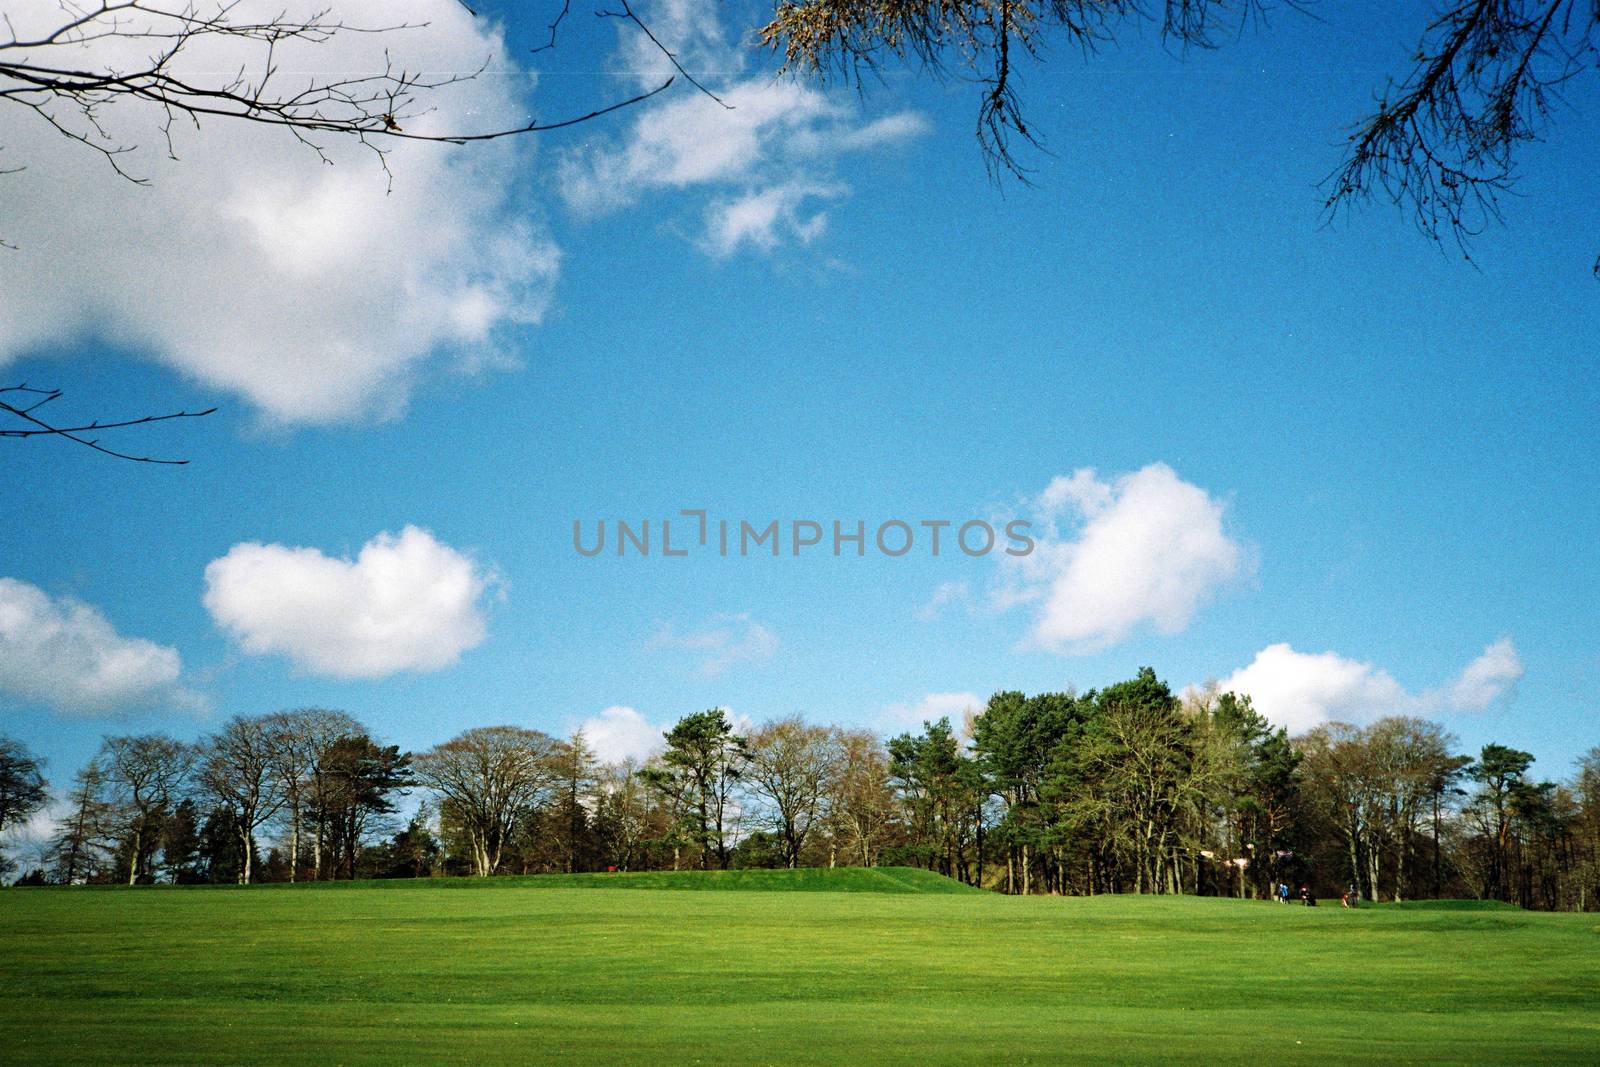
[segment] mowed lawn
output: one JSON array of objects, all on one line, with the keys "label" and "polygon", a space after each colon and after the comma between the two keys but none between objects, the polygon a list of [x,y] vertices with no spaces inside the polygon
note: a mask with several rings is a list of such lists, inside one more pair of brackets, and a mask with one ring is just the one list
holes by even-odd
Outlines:
[{"label": "mowed lawn", "polygon": [[[1012,898],[967,891],[913,871],[765,873],[707,878],[651,875],[226,889],[44,889],[0,891],[0,1062],[33,1064],[806,1063],[866,1064],[1123,1062],[1378,1063],[1600,1063],[1600,917],[1422,905],[1356,909],[1195,898]],[[689,883],[715,892],[654,887]]]}]

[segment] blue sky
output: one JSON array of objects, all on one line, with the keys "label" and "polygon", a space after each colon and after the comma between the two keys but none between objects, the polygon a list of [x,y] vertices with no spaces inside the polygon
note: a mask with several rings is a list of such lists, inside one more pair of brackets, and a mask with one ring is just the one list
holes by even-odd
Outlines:
[{"label": "blue sky", "polygon": [[[1596,237],[1588,183],[1599,162],[1589,85],[1575,86],[1548,142],[1530,149],[1506,222],[1475,242],[1476,269],[1426,243],[1385,204],[1323,226],[1318,183],[1338,162],[1338,140],[1415,42],[1422,15],[1361,4],[1318,21],[1283,12],[1265,29],[1179,63],[1146,33],[1089,62],[1065,52],[1026,72],[1024,95],[1051,154],[1029,156],[1035,187],[991,186],[971,137],[975,88],[893,74],[864,92],[772,90],[765,57],[745,56],[692,8],[657,14],[744,114],[730,120],[690,93],[490,159],[480,173],[412,154],[394,160],[398,192],[386,201],[362,168],[309,229],[272,187],[231,188],[214,209],[181,194],[216,162],[152,163],[157,191],[136,202],[83,156],[37,141],[60,181],[103,190],[105,221],[21,244],[3,268],[0,378],[63,388],[62,410],[117,414],[220,405],[218,414],[122,440],[194,461],[182,469],[126,465],[54,442],[13,443],[0,473],[0,569],[17,619],[0,651],[0,728],[42,753],[63,785],[108,731],[198,735],[231,715],[307,705],[339,706],[407,748],[499,721],[564,733],[617,707],[599,727],[619,748],[684,713],[720,704],[754,720],[791,713],[890,730],[996,690],[1103,686],[1149,664],[1176,686],[1238,676],[1259,686],[1258,705],[1290,724],[1401,711],[1439,717],[1471,751],[1491,739],[1530,749],[1550,777],[1599,742],[1600,622],[1592,545],[1600,541]],[[571,547],[572,521],[659,519],[696,506],[737,521],[1042,517],[1045,488],[1082,470],[1083,508],[1062,510],[1055,552],[1024,576],[989,556],[582,558]],[[555,57],[527,55],[547,19],[515,17],[482,109],[526,99],[514,63],[544,64],[531,101],[553,116],[634,84],[614,26],[585,26]],[[390,637],[344,633],[341,562],[411,525],[420,530],[399,587],[440,598]],[[130,641],[154,643],[142,668],[111,678],[88,712],[79,674]],[[325,180],[292,146],[253,138],[244,149],[294,182]],[[395,275],[395,249],[346,232],[346,217],[395,230],[429,271]],[[1155,591],[1103,626],[1100,595],[1143,583]],[[442,10],[436,23],[466,50],[501,46]],[[325,374],[320,339],[343,332],[355,371]],[[49,216],[51,189],[25,184],[21,232]],[[196,228],[181,240],[135,224],[165,210]],[[1039,640],[1056,607],[1087,640]],[[86,289],[73,291],[43,259],[81,264]],[[234,301],[240,283],[274,297],[267,312]],[[473,285],[489,326],[460,325]],[[342,271],[336,300],[305,264]],[[651,145],[664,128],[688,145]]]}]

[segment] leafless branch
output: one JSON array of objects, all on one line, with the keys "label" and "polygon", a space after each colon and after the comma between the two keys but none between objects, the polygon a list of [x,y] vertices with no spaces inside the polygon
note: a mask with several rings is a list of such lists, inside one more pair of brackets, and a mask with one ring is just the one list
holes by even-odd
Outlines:
[{"label": "leafless branch", "polygon": [[[345,34],[382,34],[422,27],[412,23],[356,25],[332,18],[325,10],[300,20],[249,21],[236,17],[237,0],[202,15],[195,6],[167,7],[153,0],[102,0],[82,7],[63,5],[63,21],[52,28],[21,38],[5,19],[9,39],[0,38],[0,104],[15,104],[69,138],[99,153],[123,179],[141,182],[122,162],[133,146],[118,142],[100,121],[100,112],[121,100],[153,104],[165,114],[163,132],[171,155],[173,122],[217,118],[281,127],[322,156],[321,136],[352,138],[383,156],[385,141],[406,140],[461,145],[566,128],[635,105],[666,89],[675,79],[668,76],[660,86],[572,117],[479,131],[420,133],[406,125],[431,110],[426,101],[433,92],[479,77],[483,69],[427,77],[386,63],[383,71],[286,85],[278,65],[278,49],[288,41],[320,45]],[[178,59],[202,41],[227,39],[250,47],[239,68],[220,77],[183,73]],[[156,51],[129,70],[86,64],[82,45],[112,39],[151,41]]]},{"label": "leafless branch", "polygon": [[53,436],[74,442],[111,457],[137,462],[167,465],[185,465],[189,460],[156,458],[129,454],[101,445],[98,438],[85,438],[84,434],[143,425],[172,420],[202,417],[213,413],[216,408],[193,412],[184,411],[109,422],[93,421],[79,425],[57,425],[40,418],[35,412],[64,395],[60,390],[35,388],[22,383],[17,385],[0,387],[0,410],[16,419],[16,425],[0,426],[0,438],[26,438]]},{"label": "leafless branch", "polygon": [[[620,0],[621,10],[603,10],[596,13],[602,18],[619,18],[630,22],[638,28],[652,44],[671,64],[676,72],[703,94],[728,110],[734,110],[733,106],[727,103],[698,80],[683,67],[676,54],[660,41],[646,23],[641,20],[627,0]],[[553,43],[555,26],[551,26]]]},{"label": "leafless branch", "polygon": [[1428,25],[1419,44],[1412,73],[1379,96],[1376,111],[1350,135],[1347,159],[1328,180],[1327,213],[1380,194],[1398,205],[1425,236],[1439,243],[1449,237],[1464,256],[1471,259],[1471,239],[1500,217],[1501,199],[1513,187],[1516,148],[1541,136],[1564,83],[1595,65],[1597,9],[1566,0],[1470,0],[1456,3]]}]

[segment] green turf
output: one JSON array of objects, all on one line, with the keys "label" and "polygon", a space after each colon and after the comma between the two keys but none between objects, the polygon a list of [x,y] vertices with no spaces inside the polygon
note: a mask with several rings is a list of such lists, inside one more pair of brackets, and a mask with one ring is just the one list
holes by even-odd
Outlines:
[{"label": "green turf", "polygon": [[[327,883],[318,888],[343,890],[470,889],[502,890],[508,888],[580,888],[708,890],[970,894],[983,895],[983,891],[954,880],[915,867],[886,867],[882,868],[814,868],[795,870],[752,869],[720,871],[672,871],[593,873],[499,877],[494,879],[456,878],[413,880],[380,880]],[[251,891],[301,891],[307,888],[278,882],[251,886]],[[203,887],[219,891],[239,891],[235,886]],[[106,886],[95,889],[121,892],[125,887]],[[162,887],[170,891],[191,892],[190,888]]]},{"label": "green turf", "polygon": [[1057,899],[895,890],[936,884],[926,876],[896,871],[712,876],[706,886],[767,889],[785,881],[820,889],[831,876],[855,892],[695,892],[658,888],[596,893],[589,886],[650,885],[648,878],[504,880],[467,892],[440,892],[434,883],[390,883],[367,893],[316,885],[269,891],[7,890],[0,894],[0,1062],[49,1064],[828,1063],[866,1064],[1123,1062],[1352,1063],[1600,1063],[1600,925],[1594,916],[1412,906],[1345,909],[1212,899],[1126,898]]}]

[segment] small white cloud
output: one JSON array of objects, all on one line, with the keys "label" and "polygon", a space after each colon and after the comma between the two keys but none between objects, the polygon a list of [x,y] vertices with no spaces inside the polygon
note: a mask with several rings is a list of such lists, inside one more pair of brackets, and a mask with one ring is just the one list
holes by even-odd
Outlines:
[{"label": "small white cloud", "polygon": [[1464,711],[1483,710],[1509,694],[1516,683],[1524,675],[1524,668],[1510,638],[1504,637],[1487,646],[1483,652],[1467,666],[1448,688],[1445,702],[1451,708]]},{"label": "small white cloud", "polygon": [[329,557],[317,549],[250,542],[237,545],[206,567],[204,604],[215,622],[252,655],[284,654],[303,672],[339,678],[378,678],[405,671],[424,672],[445,668],[485,639],[487,629],[480,601],[493,580],[468,558],[421,529],[407,525],[397,537],[384,532],[365,544],[354,561]]},{"label": "small white cloud", "polygon": [[[728,106],[689,87],[640,107],[621,138],[595,140],[562,158],[557,190],[571,211],[593,217],[624,208],[662,190],[705,190],[714,194],[696,243],[711,256],[725,257],[742,248],[771,251],[789,240],[805,244],[822,233],[827,217],[813,204],[847,195],[848,189],[834,178],[838,160],[847,153],[879,150],[927,133],[930,125],[921,115],[905,111],[864,122],[845,99],[796,80],[744,74],[746,49],[727,40],[713,5],[668,1],[648,5],[642,16],[692,73]],[[670,62],[640,34],[630,33],[623,37],[618,62],[634,89],[654,88],[674,73]]]},{"label": "small white cloud", "polygon": [[916,704],[895,704],[885,707],[879,717],[887,728],[902,729],[918,729],[925,722],[932,722],[946,717],[958,733],[963,727],[967,714],[981,714],[988,702],[971,691],[929,692]]},{"label": "small white cloud", "polygon": [[641,763],[665,748],[663,736],[671,724],[652,723],[642,714],[632,707],[617,705],[603,709],[599,714],[582,721],[580,728],[587,743],[602,763],[618,763],[631,759]]},{"label": "small white cloud", "polygon": [[1245,551],[1223,528],[1225,505],[1201,488],[1184,481],[1165,463],[1154,463],[1108,483],[1087,468],[1054,480],[1032,503],[1041,522],[1034,553],[1024,557],[1005,557],[1003,583],[989,599],[999,609],[1025,603],[1038,604],[1031,644],[1057,653],[1089,653],[1117,644],[1143,626],[1168,635],[1186,629],[1197,610],[1244,571]]},{"label": "small white cloud", "polygon": [[824,186],[801,182],[789,182],[746,193],[735,198],[715,201],[707,208],[705,231],[700,243],[703,250],[716,258],[727,258],[746,246],[759,251],[770,252],[787,239],[805,246],[826,229],[826,215],[822,210],[806,215],[802,206],[811,198],[831,198],[842,194],[842,186]]},{"label": "small white cloud", "polygon": [[865,125],[849,131],[839,136],[836,143],[841,148],[853,150],[869,149],[927,135],[932,132],[932,125],[925,116],[912,112],[902,112],[879,118]]},{"label": "small white cloud", "polygon": [[198,710],[200,698],[177,685],[183,668],[177,650],[140,638],[123,637],[97,608],[72,598],[53,598],[32,584],[0,577],[0,690],[21,701],[46,705],[59,712],[75,715],[106,715],[125,710],[166,706]]},{"label": "small white cloud", "polygon": [[1256,654],[1252,662],[1219,683],[1219,690],[1251,695],[1255,708],[1274,723],[1297,733],[1331,720],[1361,724],[1391,714],[1422,715],[1483,710],[1506,695],[1524,670],[1510,639],[1504,638],[1491,644],[1452,681],[1441,687],[1412,694],[1382,668],[1330,652],[1310,653],[1298,652],[1285,642],[1271,645]]},{"label": "small white cloud", "polygon": [[753,618],[748,612],[715,616],[702,627],[688,632],[681,632],[669,624],[660,626],[647,642],[646,649],[690,652],[697,660],[696,673],[705,678],[719,677],[738,663],[761,663],[770,660],[777,650],[779,642],[773,631]]}]

